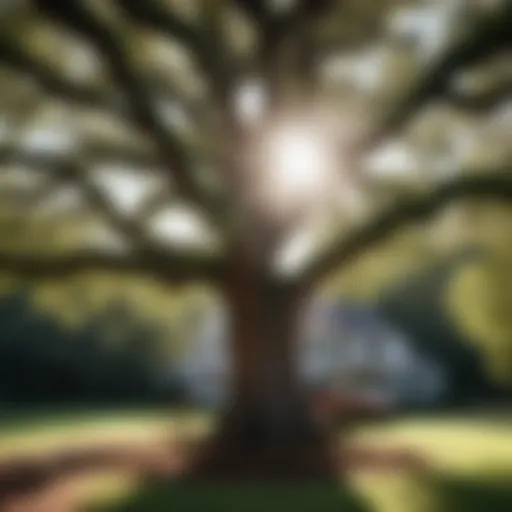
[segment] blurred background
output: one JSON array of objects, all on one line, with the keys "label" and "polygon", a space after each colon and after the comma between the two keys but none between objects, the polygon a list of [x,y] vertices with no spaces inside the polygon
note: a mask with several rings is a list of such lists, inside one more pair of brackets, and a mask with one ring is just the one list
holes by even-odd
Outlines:
[{"label": "blurred background", "polygon": [[[151,2],[96,0],[66,2],[0,0],[0,510],[5,512],[155,510],[329,510],[401,512],[512,510],[512,204],[510,164],[512,155],[512,4],[507,0],[348,0],[341,2],[164,0]],[[397,205],[419,205],[439,192],[440,202],[414,213],[396,229],[322,277],[302,311],[295,352],[301,389],[316,420],[339,430],[343,443],[404,449],[422,463],[350,471],[337,486],[198,486],[147,483],[147,473],[173,471],[180,464],[165,453],[168,445],[211,432],[231,393],[234,370],[229,340],[230,309],[212,274],[225,246],[214,218],[196,209],[186,190],[206,190],[205,204],[224,204],[222,171],[234,162],[248,169],[249,192],[238,191],[238,204],[257,204],[286,233],[271,262],[279,277],[299,276],[311,260]],[[278,35],[287,31],[287,16],[301,3],[314,24],[299,24],[297,48],[291,44],[271,72],[257,59],[269,25]],[[275,77],[293,113],[267,128],[276,110],[265,73]],[[303,115],[304,96],[295,79],[307,82],[314,70],[313,114]],[[193,186],[173,175],[170,186],[165,164],[178,161],[191,171]],[[442,198],[466,179],[476,191],[445,206]],[[246,138],[248,149],[224,126],[229,111]],[[303,43],[313,64],[293,66],[295,52]],[[156,249],[138,252],[129,244],[134,241]],[[360,143],[377,139],[356,158]],[[478,179],[491,191],[479,198]],[[162,144],[161,133],[173,136]]]}]

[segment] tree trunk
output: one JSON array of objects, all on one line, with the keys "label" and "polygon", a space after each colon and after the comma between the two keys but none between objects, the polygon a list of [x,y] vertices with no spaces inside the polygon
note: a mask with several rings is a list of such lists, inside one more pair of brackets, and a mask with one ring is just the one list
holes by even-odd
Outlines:
[{"label": "tree trunk", "polygon": [[296,368],[296,352],[295,347],[299,300],[291,291],[267,284],[259,284],[257,289],[249,291],[247,289],[235,290],[229,304],[231,319],[230,339],[233,370],[232,389],[233,393],[231,407],[225,421],[232,440],[236,439],[248,447],[259,449],[262,445],[289,443],[302,440],[306,432],[307,415],[300,392]]},{"label": "tree trunk", "polygon": [[269,477],[325,474],[328,466],[324,440],[309,414],[306,399],[302,392],[298,376],[296,343],[301,303],[301,296],[291,288],[253,276],[243,279],[239,276],[228,290],[227,297],[230,320],[230,351],[232,362],[231,402],[220,424],[217,435],[212,444],[213,452],[210,456],[210,472],[220,476],[225,469],[228,476],[241,476],[246,474]]}]

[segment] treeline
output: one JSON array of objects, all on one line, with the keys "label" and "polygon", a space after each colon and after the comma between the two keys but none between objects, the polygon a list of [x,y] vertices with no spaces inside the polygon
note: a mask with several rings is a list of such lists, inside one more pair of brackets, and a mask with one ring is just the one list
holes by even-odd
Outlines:
[{"label": "treeline", "polygon": [[446,399],[447,405],[458,405],[505,400],[511,402],[512,392],[508,383],[500,382],[487,367],[483,351],[477,348],[458,327],[446,308],[446,294],[450,282],[463,265],[469,262],[480,261],[485,257],[480,251],[469,250],[455,254],[450,258],[435,264],[408,279],[403,280],[388,289],[381,296],[378,302],[379,309],[387,319],[404,332],[419,351],[440,364],[447,378],[447,388]]},{"label": "treeline", "polygon": [[59,402],[91,401],[95,402],[112,401],[155,401],[179,399],[179,388],[168,381],[164,383],[158,379],[163,366],[154,349],[161,340],[162,333],[155,327],[143,323],[123,304],[113,304],[103,312],[87,320],[82,327],[73,329],[66,328],[54,317],[41,314],[32,307],[26,294],[20,293],[3,300],[0,306],[0,401],[33,403],[42,401]]}]

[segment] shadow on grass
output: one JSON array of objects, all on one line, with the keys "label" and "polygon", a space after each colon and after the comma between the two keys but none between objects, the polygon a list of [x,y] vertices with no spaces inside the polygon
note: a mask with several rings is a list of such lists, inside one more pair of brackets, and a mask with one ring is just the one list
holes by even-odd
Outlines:
[{"label": "shadow on grass", "polygon": [[170,510],[180,512],[240,512],[274,512],[307,512],[315,510],[329,512],[338,512],[342,510],[348,512],[369,512],[348,489],[328,484],[294,485],[250,484],[239,485],[218,484],[170,483],[166,485],[159,484],[144,487],[137,493],[122,503],[114,506],[90,509],[90,512],[161,512]]},{"label": "shadow on grass", "polygon": [[[429,487],[429,492],[434,492],[437,498],[426,507],[418,505],[414,496],[403,497],[393,506],[366,501],[363,496],[358,496],[348,487],[325,484],[297,485],[247,484],[243,485],[176,483],[146,485],[120,503],[99,507],[88,508],[86,512],[162,512],[170,510],[180,512],[289,512],[307,512],[315,510],[321,512],[378,512],[392,510],[420,510],[424,512],[512,512],[512,482],[486,482],[445,478],[437,475],[434,487]],[[411,502],[404,504],[404,499]]]},{"label": "shadow on grass", "polygon": [[494,512],[512,512],[512,480],[505,481],[481,482],[469,480],[455,479],[445,479],[439,482],[439,490],[445,510],[451,512],[480,512],[488,510]]}]

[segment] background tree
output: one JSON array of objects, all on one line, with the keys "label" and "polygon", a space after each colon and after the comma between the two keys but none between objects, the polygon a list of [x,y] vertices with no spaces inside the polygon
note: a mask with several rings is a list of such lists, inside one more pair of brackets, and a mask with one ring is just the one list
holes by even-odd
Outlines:
[{"label": "background tree", "polygon": [[169,365],[169,345],[175,345],[167,328],[141,319],[135,308],[121,302],[113,303],[100,312],[88,315],[80,324],[72,329],[55,314],[49,314],[35,308],[28,293],[18,292],[3,302],[0,308],[0,324],[3,335],[0,344],[0,399],[7,404],[20,404],[24,407],[36,404],[57,404],[76,405],[110,403],[150,402],[180,399],[178,387],[168,377],[167,382],[162,382],[165,361]]},{"label": "background tree", "polygon": [[510,206],[496,205],[478,213],[478,221],[480,227],[476,226],[481,232],[482,246],[485,250],[484,257],[463,266],[448,286],[445,301],[446,307],[452,317],[460,326],[463,333],[484,356],[486,366],[491,373],[507,385],[511,385],[512,346],[510,342],[512,333],[510,316],[511,292],[509,265],[512,246],[510,232],[507,221],[510,215]]},{"label": "background tree", "polygon": [[[457,198],[512,199],[512,180],[506,163],[511,151],[504,134],[510,125],[510,108],[502,102],[510,80],[502,62],[507,62],[512,5],[509,1],[436,2],[301,0],[285,2],[236,0],[158,1],[33,0],[13,5],[5,11],[0,34],[1,81],[4,89],[2,155],[3,200],[10,217],[35,222],[65,216],[66,222],[51,230],[58,244],[45,237],[36,244],[7,244],[0,253],[0,268],[26,278],[61,278],[86,272],[145,276],[164,284],[205,282],[219,289],[230,313],[230,347],[234,362],[233,403],[221,425],[218,446],[239,447],[242,454],[267,449],[298,457],[298,446],[315,448],[316,432],[302,399],[294,368],[294,341],[300,313],[315,286],[334,270],[350,262],[402,226],[417,223]],[[63,225],[76,227],[64,238]]]}]

